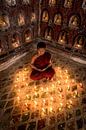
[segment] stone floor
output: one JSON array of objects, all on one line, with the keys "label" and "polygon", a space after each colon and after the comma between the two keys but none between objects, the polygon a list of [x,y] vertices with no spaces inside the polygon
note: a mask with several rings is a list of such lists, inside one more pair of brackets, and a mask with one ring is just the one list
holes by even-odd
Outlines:
[{"label": "stone floor", "polygon": [[54,67],[56,73],[53,81],[35,82],[31,81],[29,77],[31,70],[29,66],[30,60],[33,54],[34,53],[30,53],[28,54],[17,61],[7,69],[0,72],[0,130],[86,130],[86,66],[65,58],[64,57],[59,55],[53,54],[53,69]]}]

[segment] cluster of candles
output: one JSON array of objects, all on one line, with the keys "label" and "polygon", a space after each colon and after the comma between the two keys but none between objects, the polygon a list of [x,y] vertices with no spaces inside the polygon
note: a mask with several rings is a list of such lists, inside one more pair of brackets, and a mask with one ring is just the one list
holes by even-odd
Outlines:
[{"label": "cluster of candles", "polygon": [[[13,85],[14,85],[14,89],[13,90],[15,91],[16,95],[15,101],[15,105],[19,106],[20,109],[25,112],[31,111],[32,112],[38,110],[39,110],[41,117],[42,117],[54,114],[57,112],[60,112],[64,110],[65,109],[70,109],[72,108],[74,104],[73,100],[78,97],[79,97],[79,91],[78,93],[79,88],[81,88],[80,90],[81,92],[83,87],[82,83],[78,83],[74,80],[76,79],[71,79],[69,74],[68,71],[69,70],[61,69],[61,67],[56,67],[55,69],[56,73],[55,78],[53,81],[48,81],[45,83],[44,83],[37,85],[36,86],[35,81],[33,85],[30,84],[29,74],[29,70],[28,68],[24,68],[15,74],[15,77]],[[66,95],[68,94],[71,94],[71,98],[70,99],[66,99]],[[78,88],[74,90],[73,92],[72,90],[72,86],[74,86],[75,84]]]}]

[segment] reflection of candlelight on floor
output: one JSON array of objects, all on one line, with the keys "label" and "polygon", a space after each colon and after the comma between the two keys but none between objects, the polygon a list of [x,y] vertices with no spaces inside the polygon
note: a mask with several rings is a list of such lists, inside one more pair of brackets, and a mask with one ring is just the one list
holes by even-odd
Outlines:
[{"label": "reflection of candlelight on floor", "polygon": [[[68,73],[68,70],[61,69],[59,66],[56,70],[57,74],[57,79],[49,82],[48,80],[46,83],[41,84],[41,83],[37,85],[34,83],[30,87],[29,82],[27,77],[28,75],[28,70],[30,69],[25,68],[16,74],[14,80],[14,90],[16,94],[16,98],[15,105],[20,106],[18,107],[24,111],[31,110],[32,112],[38,109],[41,117],[43,117],[48,116],[48,112],[51,115],[55,114],[56,111],[61,112],[65,109],[68,108],[68,109],[72,108],[73,105],[74,107],[74,100],[78,98],[81,91],[80,89],[79,91],[80,87],[81,89],[83,88],[83,84],[81,82],[79,83],[76,82],[75,79],[71,79]],[[65,97],[64,92],[66,92],[68,96],[67,101],[66,101],[65,100]],[[76,88],[76,89],[73,89],[73,91],[71,91],[73,87],[74,88]],[[78,92],[77,89],[79,87]],[[65,103],[66,102],[66,104],[66,106],[65,107]]]}]

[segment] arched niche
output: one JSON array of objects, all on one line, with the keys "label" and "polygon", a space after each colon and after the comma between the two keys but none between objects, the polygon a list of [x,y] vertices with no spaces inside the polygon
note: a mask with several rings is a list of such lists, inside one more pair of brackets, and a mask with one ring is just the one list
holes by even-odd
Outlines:
[{"label": "arched niche", "polygon": [[76,15],[72,15],[69,20],[69,26],[70,28],[74,28],[77,29],[79,27],[80,23],[80,17]]},{"label": "arched niche", "polygon": [[6,15],[0,15],[0,29],[4,30],[5,29],[6,29],[10,27],[9,17]]},{"label": "arched niche", "polygon": [[58,39],[58,43],[62,45],[68,44],[67,43],[67,32],[63,31],[61,32],[60,33]]},{"label": "arched niche", "polygon": [[84,46],[86,41],[85,40],[85,36],[81,35],[78,36],[77,35],[74,41],[74,46],[73,47],[77,49],[82,49]]},{"label": "arched niche", "polygon": [[54,24],[57,25],[61,25],[62,23],[62,17],[60,13],[58,13],[54,15]]},{"label": "arched niche", "polygon": [[10,6],[15,6],[16,4],[16,0],[5,0],[7,5]]},{"label": "arched niche", "polygon": [[86,0],[83,0],[82,7],[85,11],[86,9]]},{"label": "arched niche", "polygon": [[49,14],[47,10],[44,10],[42,13],[42,22],[48,22],[49,20]]},{"label": "arched niche", "polygon": [[56,0],[49,0],[49,2],[48,2],[50,6],[52,6],[56,5]]},{"label": "arched niche", "polygon": [[30,30],[31,29],[27,29],[24,33],[24,39],[25,43],[27,43],[31,42],[32,38],[32,34]]},{"label": "arched niche", "polygon": [[48,27],[45,31],[44,37],[46,38],[44,39],[51,40],[52,40],[52,37],[53,31],[51,27]]},{"label": "arched niche", "polygon": [[20,35],[18,33],[14,33],[12,36],[12,47],[15,48],[19,47],[20,45]]},{"label": "arched niche", "polygon": [[65,8],[71,8],[73,4],[73,0],[65,0],[64,5]]},{"label": "arched niche", "polygon": [[18,15],[18,24],[19,26],[23,26],[25,23],[25,17],[23,12],[20,12]]}]

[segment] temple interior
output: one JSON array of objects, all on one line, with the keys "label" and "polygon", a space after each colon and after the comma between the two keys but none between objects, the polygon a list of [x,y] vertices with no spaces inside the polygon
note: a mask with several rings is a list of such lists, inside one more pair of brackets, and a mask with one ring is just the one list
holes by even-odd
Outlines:
[{"label": "temple interior", "polygon": [[[86,0],[0,0],[0,130],[86,130]],[[46,50],[51,54],[52,58],[52,66],[55,72],[55,74],[52,80],[31,80],[30,76],[32,69],[30,65],[32,57],[36,53],[37,49],[37,43],[42,42],[46,43]]]}]

